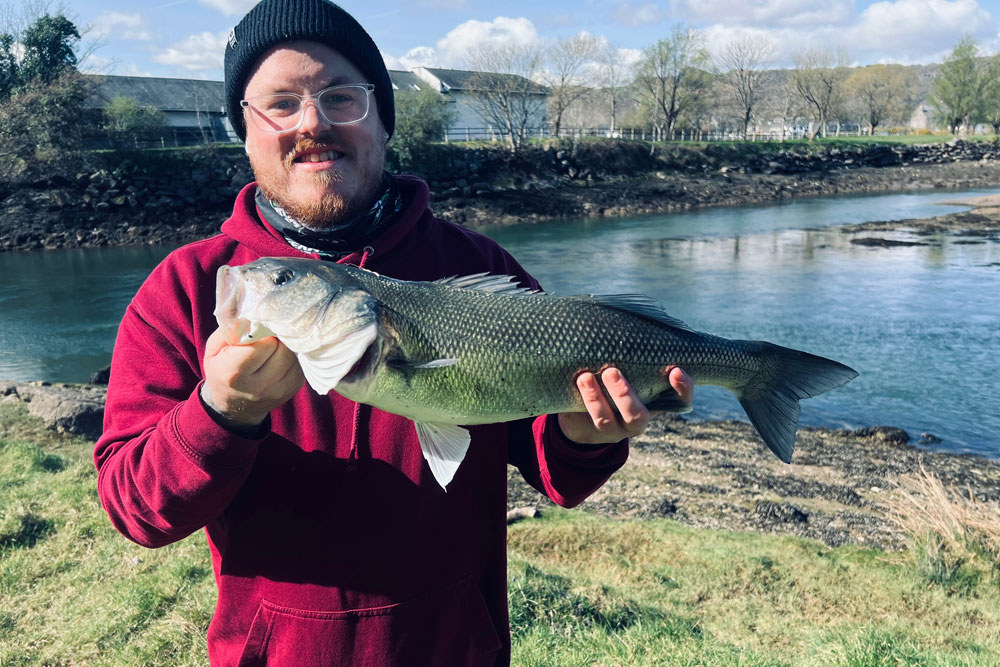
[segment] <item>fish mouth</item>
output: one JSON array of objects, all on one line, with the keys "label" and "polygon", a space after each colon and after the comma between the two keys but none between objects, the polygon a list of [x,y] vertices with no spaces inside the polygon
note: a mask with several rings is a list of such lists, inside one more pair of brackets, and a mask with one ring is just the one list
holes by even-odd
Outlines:
[{"label": "fish mouth", "polygon": [[240,344],[244,334],[248,333],[251,327],[250,321],[239,316],[244,294],[244,282],[239,268],[222,265],[217,272],[216,297],[216,307],[214,313],[227,342],[232,345]]}]

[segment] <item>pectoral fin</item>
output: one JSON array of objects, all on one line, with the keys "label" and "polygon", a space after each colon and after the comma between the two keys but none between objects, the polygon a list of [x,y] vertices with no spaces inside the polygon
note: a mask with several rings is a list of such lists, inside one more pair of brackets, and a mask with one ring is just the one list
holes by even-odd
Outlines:
[{"label": "pectoral fin", "polygon": [[311,387],[321,395],[326,394],[337,385],[340,381],[362,357],[370,345],[375,342],[377,335],[377,326],[373,323],[352,331],[332,342],[309,352],[302,352],[297,355],[304,374]]},{"label": "pectoral fin", "polygon": [[415,422],[416,429],[422,452],[436,480],[446,491],[446,486],[450,483],[467,452],[471,438],[467,429],[451,424],[439,424],[423,422]]}]

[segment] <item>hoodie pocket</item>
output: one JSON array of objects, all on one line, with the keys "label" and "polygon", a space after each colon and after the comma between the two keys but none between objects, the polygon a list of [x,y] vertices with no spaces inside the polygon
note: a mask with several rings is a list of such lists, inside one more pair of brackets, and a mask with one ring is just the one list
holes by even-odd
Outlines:
[{"label": "hoodie pocket", "polygon": [[342,611],[322,611],[297,609],[280,606],[263,599],[255,616],[239,663],[240,667],[267,665],[274,667],[317,667],[340,666],[379,667],[393,665],[493,665],[501,645],[484,600],[476,587],[467,579],[434,592],[403,602],[384,606]]}]

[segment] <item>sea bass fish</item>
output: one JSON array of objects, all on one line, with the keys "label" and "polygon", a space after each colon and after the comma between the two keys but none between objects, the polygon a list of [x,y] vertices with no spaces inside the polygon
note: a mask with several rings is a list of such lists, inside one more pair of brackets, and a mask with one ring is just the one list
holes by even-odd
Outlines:
[{"label": "sea bass fish", "polygon": [[264,258],[239,267],[221,266],[217,274],[216,317],[230,344],[246,344],[274,335],[296,354],[309,385],[321,395],[333,390],[345,397],[413,420],[425,459],[441,487],[448,485],[467,451],[471,436],[461,425],[502,422],[539,415],[585,410],[574,379],[585,370],[597,373],[612,365],[620,369],[650,410],[685,410],[663,370],[669,365],[680,365],[697,384],[720,385],[734,392],[765,443],[785,463],[791,459],[799,414],[799,400],[839,387],[858,375],[854,370],[838,362],[762,341],[732,340],[697,331],[667,314],[657,302],[643,295],[557,296],[516,286],[511,277],[482,274],[423,282],[402,281],[352,266],[307,259]]}]

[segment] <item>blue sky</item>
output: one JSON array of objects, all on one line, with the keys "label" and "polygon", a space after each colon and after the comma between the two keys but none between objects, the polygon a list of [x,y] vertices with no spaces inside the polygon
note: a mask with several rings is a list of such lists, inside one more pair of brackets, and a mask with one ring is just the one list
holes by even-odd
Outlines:
[{"label": "blue sky", "polygon": [[[634,58],[641,49],[668,35],[677,22],[703,30],[710,50],[718,50],[736,36],[748,33],[768,35],[776,45],[775,66],[789,66],[796,51],[813,46],[842,47],[853,64],[892,62],[908,64],[939,62],[964,34],[969,34],[989,53],[1000,51],[1000,0],[886,0],[875,2],[844,0],[578,0],[509,0],[503,3],[474,0],[343,0],[340,4],[360,21],[376,40],[390,69],[404,69],[418,65],[463,68],[469,47],[488,41],[549,42],[585,31],[609,42]],[[85,37],[100,44],[84,65],[89,69],[109,74],[162,76],[221,80],[223,47],[227,33],[256,0],[63,0],[65,11],[81,28],[90,26]]]}]

